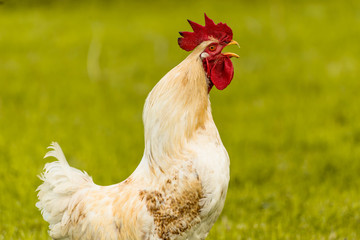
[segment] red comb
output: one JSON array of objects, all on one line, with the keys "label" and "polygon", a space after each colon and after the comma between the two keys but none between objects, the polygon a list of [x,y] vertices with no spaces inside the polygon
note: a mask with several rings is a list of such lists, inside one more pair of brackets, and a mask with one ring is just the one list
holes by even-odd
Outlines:
[{"label": "red comb", "polygon": [[233,36],[232,29],[225,24],[221,23],[215,24],[213,20],[211,20],[205,13],[205,27],[199,24],[189,20],[188,21],[192,28],[194,32],[179,32],[182,37],[178,38],[178,43],[181,48],[187,51],[191,51],[204,41],[209,40],[211,36],[216,39],[220,42],[227,43],[231,41]]}]

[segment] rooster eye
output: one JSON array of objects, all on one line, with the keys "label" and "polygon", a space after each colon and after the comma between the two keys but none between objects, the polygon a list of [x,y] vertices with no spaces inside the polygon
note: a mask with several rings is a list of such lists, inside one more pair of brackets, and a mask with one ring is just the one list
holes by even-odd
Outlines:
[{"label": "rooster eye", "polygon": [[214,45],[210,45],[212,46],[209,46],[209,50],[211,51],[215,51],[216,47]]}]

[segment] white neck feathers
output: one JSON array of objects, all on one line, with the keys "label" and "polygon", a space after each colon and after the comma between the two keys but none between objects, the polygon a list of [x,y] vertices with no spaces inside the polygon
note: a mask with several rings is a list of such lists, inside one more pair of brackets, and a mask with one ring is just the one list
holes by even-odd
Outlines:
[{"label": "white neck feathers", "polygon": [[178,158],[179,161],[185,153],[184,144],[192,138],[197,129],[205,127],[205,123],[212,118],[209,99],[207,82],[200,55],[209,43],[205,42],[200,45],[183,61],[169,72],[160,80],[147,97],[144,108],[143,117],[145,132],[145,149],[144,156],[148,161],[150,168],[157,168],[161,171]]}]

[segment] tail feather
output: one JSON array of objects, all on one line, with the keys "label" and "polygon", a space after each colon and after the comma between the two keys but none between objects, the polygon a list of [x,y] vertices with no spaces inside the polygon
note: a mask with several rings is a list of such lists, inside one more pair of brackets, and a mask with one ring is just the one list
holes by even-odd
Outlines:
[{"label": "tail feather", "polygon": [[52,142],[50,146],[46,149],[52,149],[52,151],[47,152],[44,157],[45,158],[51,157],[55,157],[60,163],[64,165],[69,166],[69,165],[66,160],[65,156],[61,148],[57,142]]},{"label": "tail feather", "polygon": [[43,173],[39,177],[43,182],[37,189],[38,193],[37,195],[39,200],[35,205],[40,209],[44,219],[50,224],[50,231],[53,232],[60,228],[61,222],[65,212],[68,208],[72,198],[76,192],[83,189],[95,186],[91,177],[85,172],[83,172],[70,166],[66,160],[61,148],[58,143],[54,142],[47,148],[52,150],[47,152],[44,158],[54,157],[58,160],[45,165]]}]

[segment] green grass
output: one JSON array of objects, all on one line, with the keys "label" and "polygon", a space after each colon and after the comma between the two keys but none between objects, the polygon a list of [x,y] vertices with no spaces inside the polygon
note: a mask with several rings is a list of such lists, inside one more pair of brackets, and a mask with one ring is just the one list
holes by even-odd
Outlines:
[{"label": "green grass", "polygon": [[[28,7],[0,5],[0,239],[47,239],[47,225],[35,207],[36,197],[35,189],[41,182],[36,176],[41,172],[46,161],[42,159],[50,142],[55,140],[60,143],[71,165],[89,172],[96,183],[106,185],[122,181],[135,169],[143,153],[143,129],[141,117],[143,104],[147,94],[164,74],[186,57],[187,53],[177,46],[178,31],[190,30],[186,18],[203,23],[203,11],[215,20],[228,23],[234,31],[234,39],[240,43],[241,49],[231,48],[242,57],[234,60],[235,78],[225,91],[212,90],[211,95],[214,118],[231,159],[231,180],[224,211],[210,233],[209,239],[360,239],[360,233],[360,44],[360,3],[356,1],[253,1],[240,1],[226,2],[200,0],[194,3],[190,1],[121,3],[101,4],[92,3],[39,6]],[[100,71],[88,76],[87,59],[91,43],[101,46],[99,60]]]}]

